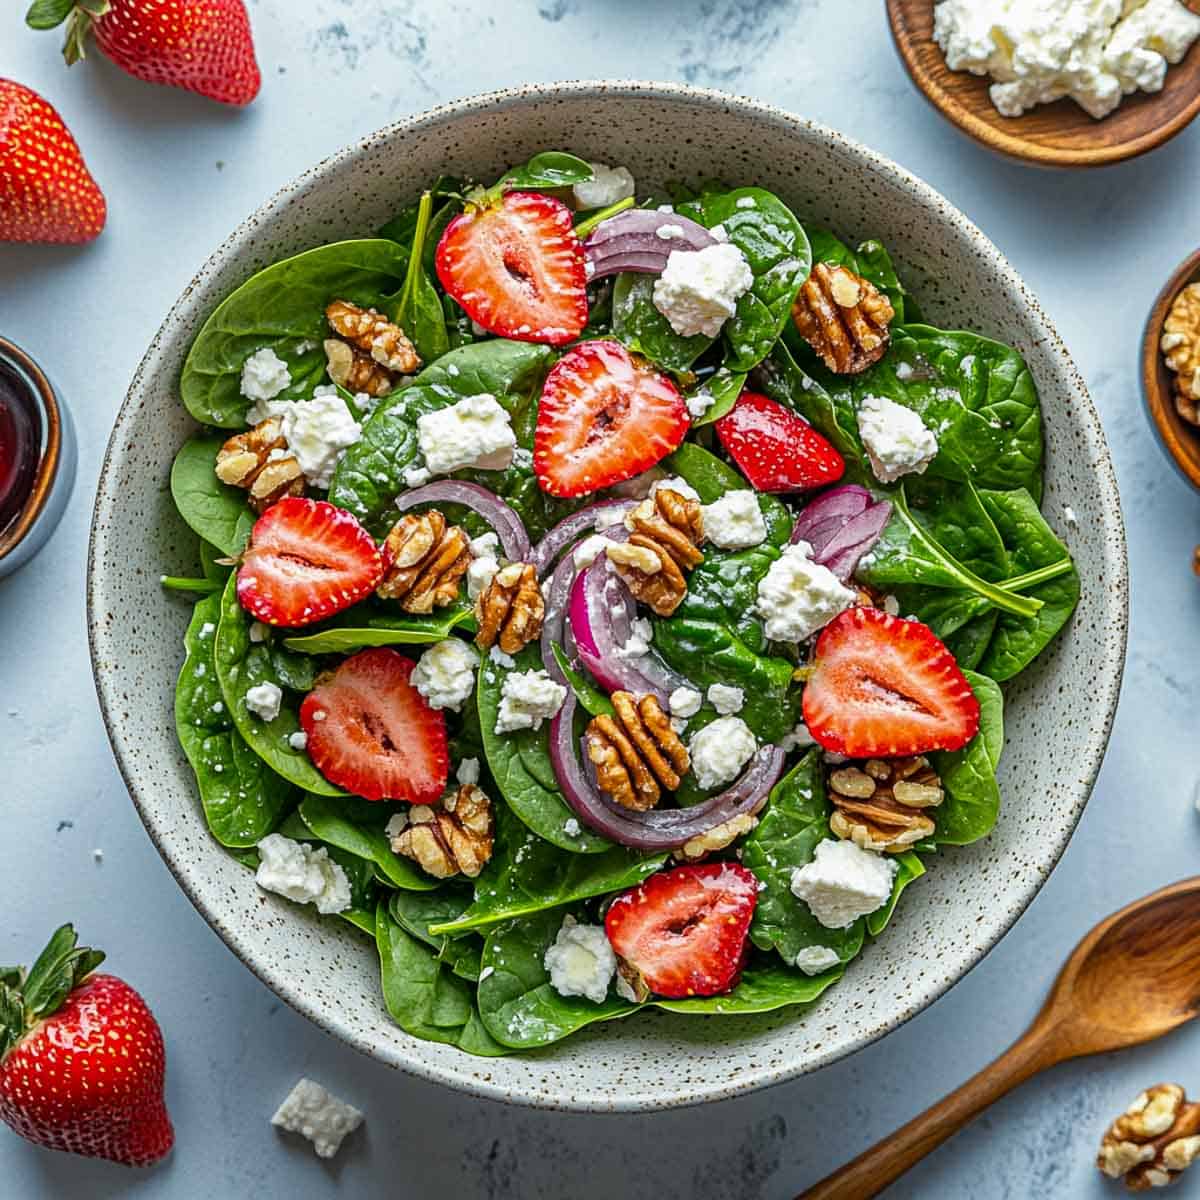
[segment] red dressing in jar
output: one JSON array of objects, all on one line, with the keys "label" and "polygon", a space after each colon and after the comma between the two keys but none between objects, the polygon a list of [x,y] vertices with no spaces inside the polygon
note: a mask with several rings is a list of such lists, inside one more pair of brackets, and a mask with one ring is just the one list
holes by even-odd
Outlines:
[{"label": "red dressing in jar", "polygon": [[42,431],[39,413],[28,385],[4,360],[0,358],[0,533],[4,530],[22,509],[32,490],[41,453]]}]

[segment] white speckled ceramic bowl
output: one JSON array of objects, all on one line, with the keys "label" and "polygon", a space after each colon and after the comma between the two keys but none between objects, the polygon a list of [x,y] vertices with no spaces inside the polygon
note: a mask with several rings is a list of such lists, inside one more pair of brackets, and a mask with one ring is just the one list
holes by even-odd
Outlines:
[{"label": "white speckled ceramic bowl", "polygon": [[[679,86],[615,82],[548,85],[490,94],[449,105],[375,133],[304,174],[263,205],[216,250],[166,318],[140,366],[115,426],[99,483],[87,580],[91,647],[99,696],[119,767],[154,842],[194,904],[240,958],[289,1004],[361,1051],[397,1067],[475,1094],[532,1105],[570,1109],[629,1110],[692,1104],[772,1084],[832,1062],[892,1030],[950,988],[1005,933],[1045,881],[1080,817],[1105,749],[1122,674],[1127,620],[1127,566],[1117,487],[1098,417],[1069,355],[1037,303],[994,245],[943,197],[896,165],[826,128],[746,99]],[[172,457],[193,426],[178,399],[176,381],[192,337],[217,302],[251,273],[281,257],[335,239],[367,235],[441,172],[487,179],[544,148],[566,148],[590,159],[627,164],[643,186],[715,177],[774,189],[801,215],[857,238],[883,238],[927,313],[941,325],[971,327],[1018,347],[1031,365],[1044,403],[1047,447],[1046,513],[1076,556],[1083,580],[1082,602],[1066,633],[1008,692],[1007,747],[1000,773],[1005,802],[997,830],[981,844],[936,855],[925,878],[906,895],[895,920],[816,1007],[804,1015],[784,1011],[758,1018],[683,1017],[649,1013],[593,1029],[541,1053],[488,1061],[408,1037],[390,1022],[381,1002],[374,949],[355,932],[267,894],[206,834],[191,774],[176,742],[170,714],[188,609],[156,586],[159,573],[193,562],[195,540],[174,513],[166,485]]]}]

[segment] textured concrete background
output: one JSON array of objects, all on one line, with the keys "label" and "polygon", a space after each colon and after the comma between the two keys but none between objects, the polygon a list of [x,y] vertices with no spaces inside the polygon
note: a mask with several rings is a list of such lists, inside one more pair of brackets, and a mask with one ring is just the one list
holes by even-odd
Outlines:
[{"label": "textured concrete background", "polygon": [[[0,329],[46,363],[73,407],[82,445],[78,492],[57,537],[33,565],[0,586],[0,904],[0,961],[28,961],[52,926],[70,918],[150,1000],[165,1029],[169,1058],[168,1098],[180,1139],[169,1163],[148,1175],[40,1151],[0,1131],[0,1193],[7,1197],[399,1197],[781,1198],[785,1199],[923,1108],[998,1053],[1031,1017],[1064,954],[1096,919],[1126,901],[1196,870],[1200,833],[1194,808],[1197,680],[1192,638],[1200,600],[1189,557],[1200,534],[1197,499],[1165,464],[1144,418],[1135,374],[1140,329],[1157,288],[1196,242],[1194,181],[1200,176],[1200,124],[1148,159],[1092,175],[1037,173],[993,158],[940,120],[910,86],[892,49],[881,4],[830,0],[459,0],[250,0],[265,88],[250,112],[236,113],[183,93],[136,83],[99,58],[67,74],[52,37],[24,33],[15,9],[0,19],[0,74],[32,85],[58,105],[110,200],[109,229],[87,249],[0,247]],[[85,645],[83,574],[90,503],[104,443],[126,384],[161,317],[208,252],[265,196],[320,157],[390,120],[467,93],[533,80],[606,76],[684,80],[757,96],[833,125],[903,163],[954,200],[1001,246],[1046,305],[1094,391],[1117,461],[1130,535],[1134,616],[1123,706],[1098,788],[1062,864],[1014,931],[953,992],[881,1043],[817,1075],[743,1100],[662,1115],[614,1117],[539,1114],[466,1099],[375,1065],[317,1031],[281,1004],[230,955],[180,893],[147,840],[111,762],[94,699]],[[896,1197],[1028,1198],[1116,1196],[1090,1165],[1103,1124],[1144,1086],[1167,1077],[1200,1091],[1200,1028],[1153,1046],[1066,1067],[1018,1091],[894,1189]],[[268,1116],[299,1074],[309,1074],[367,1111],[367,1124],[331,1166],[269,1127]]]}]

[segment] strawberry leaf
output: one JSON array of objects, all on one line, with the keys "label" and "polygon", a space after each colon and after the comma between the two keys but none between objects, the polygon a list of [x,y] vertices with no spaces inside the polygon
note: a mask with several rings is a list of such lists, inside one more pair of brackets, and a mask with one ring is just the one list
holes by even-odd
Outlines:
[{"label": "strawberry leaf", "polygon": [[31,29],[46,30],[58,27],[68,16],[74,7],[74,0],[34,0],[26,14],[26,23]]},{"label": "strawberry leaf", "polygon": [[104,954],[89,947],[78,947],[76,933],[72,925],[66,924],[56,930],[46,948],[31,967],[24,986],[24,1007],[35,1018],[43,1018],[55,1012],[77,984],[103,961]]},{"label": "strawberry leaf", "polygon": [[6,983],[0,981],[0,1061],[24,1034],[26,1029],[25,1012],[20,993]]}]

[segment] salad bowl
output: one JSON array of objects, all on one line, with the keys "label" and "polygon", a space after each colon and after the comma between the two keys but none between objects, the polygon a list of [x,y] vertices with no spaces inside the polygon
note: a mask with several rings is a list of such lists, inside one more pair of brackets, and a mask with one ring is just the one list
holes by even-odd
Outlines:
[{"label": "salad bowl", "polygon": [[[653,1109],[719,1099],[819,1068],[887,1033],[943,993],[1006,932],[1048,877],[1082,812],[1106,746],[1123,668],[1127,614],[1127,567],[1117,487],[1102,431],[1079,374],[1039,306],[993,244],[941,196],[902,169],[833,131],[774,108],[715,92],[666,84],[585,82],[533,86],[458,101],[375,133],[307,172],[262,206],[209,259],[168,316],[147,352],[118,417],[99,482],[88,568],[89,634],[98,693],[119,768],[155,844],[192,902],[240,958],[278,995],[325,1029],[382,1062],[472,1094],[542,1107],[599,1111]],[[195,784],[168,720],[189,610],[154,585],[162,572],[192,565],[196,543],[175,512],[166,484],[175,452],[196,426],[179,401],[178,380],[189,347],[207,316],[231,289],[279,258],[377,226],[442,173],[486,179],[548,147],[627,167],[647,189],[717,177],[754,183],[775,192],[802,218],[852,237],[882,239],[931,322],[981,331],[1023,354],[1042,397],[1046,450],[1044,512],[1077,563],[1083,591],[1073,620],[1037,662],[1006,688],[1007,748],[998,774],[1005,804],[989,838],[930,862],[920,903],[903,907],[872,948],[816,1007],[734,1018],[643,1013],[527,1056],[476,1060],[452,1046],[415,1040],[390,1021],[380,993],[375,948],[359,934],[284,904],[265,904],[252,874],[211,840],[195,799]]]}]

